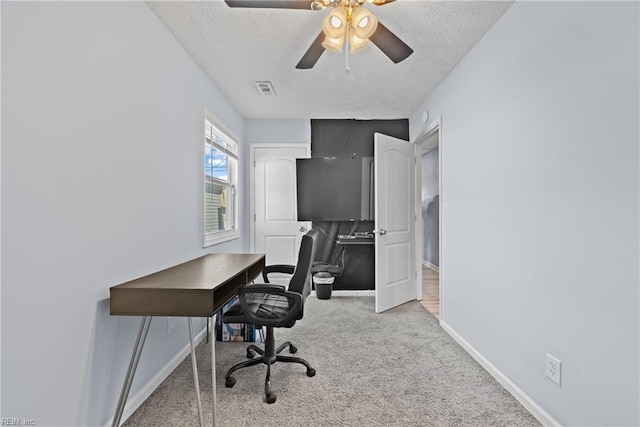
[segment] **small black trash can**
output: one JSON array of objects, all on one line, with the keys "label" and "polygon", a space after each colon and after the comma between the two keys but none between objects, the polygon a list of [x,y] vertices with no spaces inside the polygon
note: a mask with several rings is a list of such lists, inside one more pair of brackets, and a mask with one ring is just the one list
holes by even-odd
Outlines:
[{"label": "small black trash can", "polygon": [[313,277],[313,281],[315,286],[316,294],[317,299],[330,299],[334,280],[334,276],[330,273],[326,272],[318,272]]}]

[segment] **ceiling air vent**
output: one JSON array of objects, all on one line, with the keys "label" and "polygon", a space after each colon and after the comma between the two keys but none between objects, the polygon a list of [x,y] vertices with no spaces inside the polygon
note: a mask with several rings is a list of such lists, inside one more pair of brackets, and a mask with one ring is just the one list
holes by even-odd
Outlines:
[{"label": "ceiling air vent", "polygon": [[254,83],[259,92],[263,95],[276,95],[276,94],[272,85],[270,81],[254,81]]}]

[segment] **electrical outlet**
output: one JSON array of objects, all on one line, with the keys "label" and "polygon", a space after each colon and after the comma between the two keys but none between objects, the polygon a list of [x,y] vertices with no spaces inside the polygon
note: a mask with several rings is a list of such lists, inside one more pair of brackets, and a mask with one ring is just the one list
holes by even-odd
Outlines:
[{"label": "electrical outlet", "polygon": [[548,353],[546,355],[546,374],[547,378],[548,378],[559,386],[561,386],[561,381],[562,363],[560,360]]},{"label": "electrical outlet", "polygon": [[168,322],[168,325],[167,334],[170,335],[175,331],[177,320],[175,317],[169,317],[167,318]]}]

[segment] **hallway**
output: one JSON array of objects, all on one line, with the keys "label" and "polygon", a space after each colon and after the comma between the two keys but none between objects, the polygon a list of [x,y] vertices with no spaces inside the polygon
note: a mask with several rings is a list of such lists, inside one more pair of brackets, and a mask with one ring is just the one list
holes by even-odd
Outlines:
[{"label": "hallway", "polygon": [[440,301],[439,294],[439,272],[423,265],[422,268],[422,282],[423,298],[420,302],[429,312],[439,319],[439,305]]}]

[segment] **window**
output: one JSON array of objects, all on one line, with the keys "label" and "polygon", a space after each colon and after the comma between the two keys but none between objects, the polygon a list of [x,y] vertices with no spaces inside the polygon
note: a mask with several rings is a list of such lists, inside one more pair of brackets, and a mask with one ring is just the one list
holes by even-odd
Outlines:
[{"label": "window", "polygon": [[206,114],[204,130],[204,174],[203,223],[204,241],[203,246],[208,246],[239,237],[238,228],[237,190],[238,172],[238,145],[237,138],[227,131],[212,118]]}]

